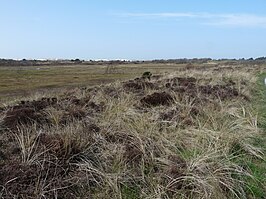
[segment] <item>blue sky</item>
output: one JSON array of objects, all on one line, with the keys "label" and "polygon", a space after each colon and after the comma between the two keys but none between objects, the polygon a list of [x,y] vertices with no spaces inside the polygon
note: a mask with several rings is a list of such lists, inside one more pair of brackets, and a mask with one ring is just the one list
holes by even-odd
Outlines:
[{"label": "blue sky", "polygon": [[44,58],[53,59],[57,58],[104,59],[155,59],[207,57],[214,58],[243,58],[266,56],[266,0],[186,0],[181,1],[177,0],[50,0],[0,0],[0,58],[14,58],[18,59],[27,58]]}]

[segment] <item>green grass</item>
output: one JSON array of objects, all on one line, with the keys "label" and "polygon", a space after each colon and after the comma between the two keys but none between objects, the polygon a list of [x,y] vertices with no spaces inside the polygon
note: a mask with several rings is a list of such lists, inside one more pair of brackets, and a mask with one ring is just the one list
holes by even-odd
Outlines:
[{"label": "green grass", "polygon": [[240,161],[241,161],[243,165],[249,169],[253,177],[248,179],[247,180],[247,190],[251,195],[251,197],[258,198],[265,198],[266,194],[266,174],[265,176],[266,170],[266,126],[266,85],[264,85],[264,78],[266,77],[266,73],[261,73],[258,78],[257,86],[255,91],[254,94],[254,98],[253,103],[255,108],[258,113],[258,124],[259,128],[261,128],[263,132],[261,137],[259,137],[255,140],[254,141],[254,145],[262,149],[263,154],[265,155],[262,155],[262,159],[255,159],[245,156],[242,157]]},{"label": "green grass", "polygon": [[140,197],[140,189],[136,186],[129,187],[129,186],[122,185],[121,190],[122,199],[135,199]]},{"label": "green grass", "polygon": [[264,83],[264,78],[266,78],[266,73],[261,73],[259,76],[258,82],[258,86],[256,95],[257,103],[257,108],[259,113],[260,123],[259,122],[260,127],[264,129],[265,133],[266,131],[266,85]]}]

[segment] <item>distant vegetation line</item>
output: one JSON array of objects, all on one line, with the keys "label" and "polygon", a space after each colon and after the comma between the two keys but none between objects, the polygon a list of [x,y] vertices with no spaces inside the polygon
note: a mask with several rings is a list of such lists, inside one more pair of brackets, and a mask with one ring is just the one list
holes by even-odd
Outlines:
[{"label": "distant vegetation line", "polygon": [[185,58],[179,59],[159,59],[142,61],[140,60],[133,60],[135,61],[129,60],[90,60],[72,59],[44,60],[30,60],[24,59],[20,60],[8,59],[0,59],[0,66],[35,66],[56,65],[75,65],[77,64],[92,65],[121,64],[130,64],[151,63],[169,63],[178,64],[199,63],[199,64],[206,63],[212,61],[222,61],[229,62],[232,64],[235,62],[251,63],[255,64],[266,63],[266,57],[260,57],[256,58],[251,58],[247,59],[243,58],[239,59],[221,59],[201,58],[197,58],[189,59]]}]

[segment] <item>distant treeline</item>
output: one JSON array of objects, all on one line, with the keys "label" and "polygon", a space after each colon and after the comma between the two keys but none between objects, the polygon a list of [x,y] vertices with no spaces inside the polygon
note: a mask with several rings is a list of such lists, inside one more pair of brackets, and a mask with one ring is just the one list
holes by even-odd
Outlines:
[{"label": "distant treeline", "polygon": [[35,66],[56,65],[75,65],[79,64],[84,65],[104,65],[108,64],[112,65],[127,64],[131,64],[152,63],[163,63],[184,64],[199,64],[206,63],[212,61],[219,61],[233,64],[241,62],[244,63],[266,63],[266,57],[258,57],[260,58],[238,59],[217,59],[205,58],[201,58],[185,59],[187,58],[179,59],[163,59],[144,61],[139,61],[117,60],[107,60],[109,61],[103,60],[82,60],[78,59],[62,60],[30,60],[24,59],[20,60],[6,59],[0,59],[0,66]]}]

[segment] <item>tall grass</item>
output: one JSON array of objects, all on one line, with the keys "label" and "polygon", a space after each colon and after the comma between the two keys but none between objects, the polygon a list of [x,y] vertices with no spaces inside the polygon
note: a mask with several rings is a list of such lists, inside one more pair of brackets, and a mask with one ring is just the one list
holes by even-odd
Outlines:
[{"label": "tall grass", "polygon": [[[159,89],[144,88],[139,94],[126,90],[121,83],[106,85],[114,89],[118,97],[110,97],[110,93],[106,92],[105,87],[99,89],[91,96],[88,90],[77,91],[72,94],[81,99],[90,96],[90,101],[104,104],[103,110],[94,110],[86,105],[79,107],[69,104],[60,104],[59,108],[50,107],[44,110],[48,123],[40,125],[18,126],[18,130],[13,130],[11,142],[15,142],[19,149],[19,163],[25,166],[29,170],[36,166],[38,175],[31,178],[31,185],[35,187],[31,198],[46,198],[52,197],[63,198],[162,198],[214,198],[218,199],[227,198],[257,198],[249,183],[257,178],[254,173],[245,163],[245,157],[257,161],[262,160],[265,156],[262,147],[253,142],[263,135],[258,124],[261,124],[261,116],[250,102],[241,98],[235,98],[231,100],[225,100],[209,98],[198,102],[201,94],[197,93],[194,98],[182,97],[162,86],[170,78],[177,76],[173,74],[161,78]],[[213,71],[201,72],[197,70],[179,72],[179,76],[192,76],[197,78],[199,84],[221,84],[231,80],[236,82],[235,86],[240,93],[251,97],[251,89],[256,80],[253,75],[244,71],[231,73],[230,75]],[[144,107],[139,100],[143,97],[153,93],[153,91],[170,93],[174,99],[173,103],[167,106]],[[68,108],[81,108],[86,114],[82,119],[72,118],[65,123],[60,122]],[[30,197],[25,193],[17,192],[5,183],[2,190],[2,196],[15,197]],[[23,184],[24,181],[19,181],[22,177],[17,175],[18,179],[14,182]],[[3,162],[4,168],[11,163]],[[158,83],[156,79],[151,83]]]}]

